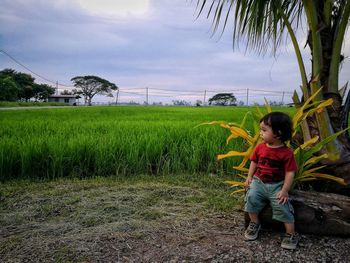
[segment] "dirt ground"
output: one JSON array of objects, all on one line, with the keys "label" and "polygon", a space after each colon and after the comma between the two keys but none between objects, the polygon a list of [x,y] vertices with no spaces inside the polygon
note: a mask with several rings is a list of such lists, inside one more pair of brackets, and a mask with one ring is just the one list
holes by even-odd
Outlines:
[{"label": "dirt ground", "polygon": [[206,194],[199,189],[185,186],[176,186],[163,183],[122,184],[118,183],[78,183],[64,182],[39,186],[11,186],[1,191],[0,230],[0,262],[349,262],[350,254],[350,238],[303,235],[297,250],[293,251],[284,250],[280,246],[282,233],[266,229],[262,229],[258,240],[249,242],[243,240],[244,224],[243,213],[238,209],[227,211],[219,211],[206,206]]},{"label": "dirt ground", "polygon": [[297,250],[293,252],[284,250],[280,247],[281,233],[262,230],[259,240],[251,242],[244,241],[241,214],[237,213],[235,216],[213,215],[209,220],[203,220],[187,222],[183,222],[179,225],[167,226],[148,232],[144,232],[142,236],[136,238],[128,235],[120,236],[108,236],[100,240],[104,245],[98,260],[107,262],[109,261],[130,262],[349,262],[350,254],[349,250],[350,244],[350,240],[323,237],[307,236],[303,235],[299,246]]},{"label": "dirt ground", "polygon": [[348,239],[303,235],[297,251],[286,251],[280,247],[281,233],[262,229],[260,237],[257,241],[249,242],[244,241],[243,234],[243,222],[241,213],[233,215],[214,215],[209,219],[198,219],[194,218],[190,221],[186,221],[160,226],[154,229],[140,230],[136,232],[130,231],[120,232],[98,235],[89,235],[76,240],[70,240],[57,236],[56,240],[45,244],[31,240],[26,240],[26,244],[22,247],[10,250],[0,256],[1,262],[345,262],[349,262],[350,254],[349,250],[350,240]]}]

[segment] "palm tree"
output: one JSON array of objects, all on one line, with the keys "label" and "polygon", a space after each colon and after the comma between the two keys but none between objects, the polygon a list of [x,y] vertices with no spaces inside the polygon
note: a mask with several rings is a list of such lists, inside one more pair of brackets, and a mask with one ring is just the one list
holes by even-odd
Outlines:
[{"label": "palm tree", "polygon": [[[198,16],[205,14],[213,19],[213,33],[221,28],[222,32],[228,27],[229,21],[233,20],[232,24],[233,32],[233,46],[237,45],[242,37],[246,40],[246,47],[261,54],[271,50],[274,55],[278,48],[283,42],[284,36],[288,34],[292,42],[298,63],[301,79],[302,98],[300,99],[295,91],[293,100],[297,108],[306,99],[315,94],[317,90],[321,89],[315,100],[333,98],[333,105],[325,111],[320,112],[307,119],[302,126],[302,130],[304,141],[319,134],[321,140],[349,126],[348,122],[350,103],[350,95],[342,97],[345,92],[347,84],[341,90],[338,83],[340,66],[344,59],[341,52],[346,30],[349,24],[350,6],[350,0],[197,0],[197,6]],[[350,141],[348,133],[344,133],[322,150],[329,155],[328,164],[334,164],[334,174],[343,177],[348,184],[350,184]],[[308,28],[307,45],[310,49],[310,54],[312,66],[312,72],[308,75],[305,69],[304,63],[296,36],[296,31],[304,25]]]}]

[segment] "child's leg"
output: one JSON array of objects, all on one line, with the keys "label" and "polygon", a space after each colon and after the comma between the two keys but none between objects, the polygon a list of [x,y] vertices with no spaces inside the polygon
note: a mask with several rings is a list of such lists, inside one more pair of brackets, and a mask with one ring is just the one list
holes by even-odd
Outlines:
[{"label": "child's leg", "polygon": [[272,209],[273,215],[272,219],[279,221],[284,223],[286,230],[287,233],[294,233],[294,210],[289,200],[285,203],[284,204],[280,203],[280,201],[277,197],[277,193],[282,189],[283,183],[284,182],[279,182],[281,183],[270,184],[266,184],[269,189],[269,198]]},{"label": "child's leg", "polygon": [[259,223],[259,221],[258,214],[256,213],[248,213],[249,216],[251,221],[255,223]]},{"label": "child's leg", "polygon": [[282,241],[281,246],[283,248],[288,249],[295,250],[299,241],[300,237],[295,231],[294,223],[284,223],[286,229],[286,233]]},{"label": "child's leg", "polygon": [[251,221],[256,223],[259,222],[258,215],[260,211],[264,208],[268,199],[268,196],[266,196],[266,192],[264,188],[264,184],[258,179],[254,177],[253,178],[252,182],[250,185],[246,193],[245,198],[245,204],[244,211],[248,213],[251,220]]},{"label": "child's leg", "polygon": [[245,239],[250,241],[254,240],[258,238],[259,231],[261,227],[260,222],[259,224],[258,214],[256,213],[248,213],[251,221],[250,222],[247,228],[244,233]]},{"label": "child's leg", "polygon": [[258,217],[259,212],[262,210],[266,203],[266,196],[264,196],[265,192],[262,184],[258,179],[254,178],[246,194],[245,201],[245,210],[248,214],[251,220],[244,234],[246,240],[253,240],[257,239],[259,231],[261,227]]},{"label": "child's leg", "polygon": [[293,235],[295,232],[295,228],[294,223],[284,223],[287,235],[288,234],[289,234]]}]

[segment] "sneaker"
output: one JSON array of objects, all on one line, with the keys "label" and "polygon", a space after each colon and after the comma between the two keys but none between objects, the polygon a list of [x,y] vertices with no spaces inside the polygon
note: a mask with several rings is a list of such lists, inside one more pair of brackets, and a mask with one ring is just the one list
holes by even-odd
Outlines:
[{"label": "sneaker", "polygon": [[258,236],[259,231],[261,227],[261,224],[253,222],[250,222],[244,234],[246,240],[251,241],[256,240]]},{"label": "sneaker", "polygon": [[292,250],[296,249],[298,243],[300,239],[300,237],[298,233],[290,234],[286,233],[282,241],[281,246],[283,248]]}]

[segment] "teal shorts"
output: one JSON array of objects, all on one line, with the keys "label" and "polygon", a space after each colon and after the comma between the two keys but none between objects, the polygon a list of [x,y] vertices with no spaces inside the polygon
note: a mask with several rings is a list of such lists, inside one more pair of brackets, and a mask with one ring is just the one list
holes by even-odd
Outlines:
[{"label": "teal shorts", "polygon": [[247,191],[245,198],[245,204],[244,211],[250,213],[259,213],[269,202],[272,208],[272,219],[280,221],[284,223],[294,223],[294,210],[289,200],[284,204],[279,204],[277,197],[277,193],[281,190],[283,185],[283,181],[276,183],[264,183],[259,179],[253,175],[253,179]]}]

